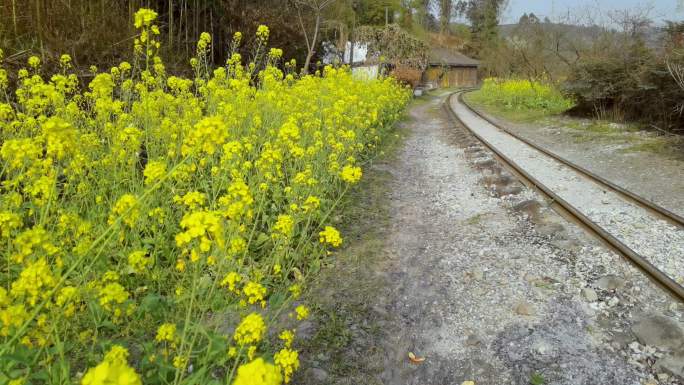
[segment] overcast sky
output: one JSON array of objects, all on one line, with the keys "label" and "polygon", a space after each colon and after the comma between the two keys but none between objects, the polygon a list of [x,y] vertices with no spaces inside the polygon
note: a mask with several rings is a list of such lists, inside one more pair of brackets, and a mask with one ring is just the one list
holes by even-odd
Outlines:
[{"label": "overcast sky", "polygon": [[[637,9],[652,8],[649,15],[654,20],[661,22],[665,20],[679,21],[684,20],[684,0],[509,0],[509,4],[504,14],[503,23],[508,23],[517,22],[522,14],[532,12],[541,19],[546,16],[553,20],[567,14],[568,10],[575,14],[589,11],[594,15],[617,9]],[[599,8],[602,12],[594,12]]]}]

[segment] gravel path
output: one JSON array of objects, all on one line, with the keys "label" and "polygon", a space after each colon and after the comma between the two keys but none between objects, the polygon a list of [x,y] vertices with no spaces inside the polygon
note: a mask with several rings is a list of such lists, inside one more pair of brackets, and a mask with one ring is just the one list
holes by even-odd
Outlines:
[{"label": "gravel path", "polygon": [[[530,384],[530,380],[549,385],[627,385],[684,384],[676,375],[684,376],[678,354],[684,354],[683,308],[619,257],[607,250],[549,209],[535,193],[526,189],[496,163],[489,153],[449,119],[442,107],[444,94],[413,105],[406,125],[408,135],[396,161],[375,164],[373,171],[391,174],[387,196],[373,197],[387,202],[389,217],[374,263],[351,270],[335,266],[317,294],[318,298],[330,298],[330,303],[321,307],[328,317],[319,321],[312,334],[326,342],[315,351],[306,351],[302,357],[303,368],[295,384],[373,384],[458,385],[471,380],[477,385]],[[408,362],[408,351],[426,359],[420,365]],[[328,333],[332,324],[345,323],[342,332]],[[338,344],[340,335],[348,337],[346,344]],[[351,307],[363,309],[354,313],[343,310]],[[372,293],[358,289],[373,286]]]},{"label": "gravel path", "polygon": [[497,128],[471,111],[456,98],[452,98],[452,109],[469,127],[552,190],[595,222],[679,283],[684,285],[684,230],[653,216],[646,210],[624,199],[618,194],[604,189],[601,185],[591,181],[572,169],[534,149]]}]

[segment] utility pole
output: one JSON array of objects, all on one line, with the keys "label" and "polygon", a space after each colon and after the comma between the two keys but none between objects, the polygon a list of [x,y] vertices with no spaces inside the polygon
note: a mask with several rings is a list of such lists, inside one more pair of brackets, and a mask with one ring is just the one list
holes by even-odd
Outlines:
[{"label": "utility pole", "polygon": [[354,54],[355,38],[354,38],[356,22],[356,14],[358,9],[358,5],[356,1],[354,0],[352,2],[352,11],[353,15],[352,26],[350,36],[350,50],[349,65],[353,67],[354,61]]}]

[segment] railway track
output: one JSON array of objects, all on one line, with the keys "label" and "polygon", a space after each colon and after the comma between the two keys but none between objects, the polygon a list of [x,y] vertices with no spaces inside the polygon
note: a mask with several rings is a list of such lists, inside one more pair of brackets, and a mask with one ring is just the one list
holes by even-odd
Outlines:
[{"label": "railway track", "polygon": [[684,242],[684,218],[555,154],[500,126],[468,105],[462,97],[466,90],[450,94],[444,105],[447,112],[459,122],[525,184],[537,190],[548,199],[552,207],[568,219],[578,224],[637,267],[680,301],[684,301]]}]

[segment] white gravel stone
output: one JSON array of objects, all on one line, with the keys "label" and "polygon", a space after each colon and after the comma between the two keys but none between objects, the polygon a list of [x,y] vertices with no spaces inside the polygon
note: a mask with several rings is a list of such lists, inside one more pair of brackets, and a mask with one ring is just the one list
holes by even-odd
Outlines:
[{"label": "white gravel stone", "polygon": [[570,168],[532,148],[515,138],[503,132],[471,111],[456,98],[452,98],[451,108],[466,125],[552,190],[589,218],[654,265],[672,277],[684,277],[684,230],[650,214],[647,210],[627,201],[621,196],[586,178]]},{"label": "white gravel stone", "polygon": [[598,300],[598,296],[595,290],[594,290],[590,288],[585,288],[583,289],[582,290],[582,294],[585,299],[590,302],[594,302]]}]

